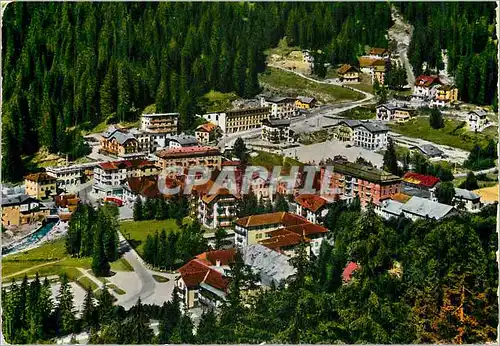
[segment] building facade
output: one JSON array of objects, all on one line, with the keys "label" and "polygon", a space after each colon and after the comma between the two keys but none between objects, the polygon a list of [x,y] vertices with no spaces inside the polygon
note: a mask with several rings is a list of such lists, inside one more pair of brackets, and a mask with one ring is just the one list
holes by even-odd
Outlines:
[{"label": "building facade", "polygon": [[481,207],[482,207],[480,195],[476,194],[475,192],[471,191],[465,189],[455,188],[455,195],[453,201],[453,205],[458,209],[464,209],[470,212],[475,212],[480,211]]},{"label": "building facade", "polygon": [[57,194],[57,182],[56,178],[44,172],[30,174],[24,177],[25,186],[25,190],[26,194],[34,198],[41,200],[52,198]]},{"label": "building facade", "polygon": [[148,133],[152,133],[176,135],[178,130],[178,123],[179,113],[163,113],[159,114],[141,114],[141,125],[140,129]]},{"label": "building facade", "polygon": [[359,73],[360,71],[355,67],[347,64],[343,64],[337,71],[341,82],[346,83],[358,83],[360,80]]},{"label": "building facade", "polygon": [[442,107],[450,105],[450,104],[458,101],[458,88],[448,85],[442,85],[437,88],[435,98],[431,104],[431,106],[435,106]]},{"label": "building facade", "polygon": [[442,85],[442,84],[438,76],[431,76],[421,75],[416,78],[413,94],[414,97],[426,99],[433,99],[437,93],[438,87]]},{"label": "building facade", "polygon": [[362,122],[354,128],[354,145],[367,149],[372,150],[378,150],[387,148],[388,138],[388,128],[367,122]]},{"label": "building facade", "polygon": [[380,121],[388,121],[405,122],[411,119],[414,114],[414,110],[406,107],[401,107],[396,105],[390,104],[385,104],[376,106],[376,119]]},{"label": "building facade", "polygon": [[240,132],[261,127],[262,121],[270,117],[270,107],[257,107],[255,108],[246,108],[228,111],[224,113],[211,113],[203,115],[203,118],[219,127],[222,133],[227,134]]},{"label": "building facade", "polygon": [[488,124],[487,114],[484,110],[480,109],[477,110],[471,111],[470,111],[467,116],[467,124],[471,131],[479,131],[487,124]]},{"label": "building facade", "polygon": [[270,118],[279,119],[289,119],[294,117],[298,115],[297,107],[295,98],[287,97],[275,97],[271,98],[261,98],[261,107],[270,107]]},{"label": "building facade", "polygon": [[198,211],[198,217],[201,224],[209,229],[226,228],[232,228],[237,214],[237,210],[236,205],[238,200],[237,197],[230,193],[227,189],[220,188],[217,193],[205,195],[199,198]]},{"label": "building facade", "polygon": [[293,142],[293,133],[290,128],[291,121],[288,119],[265,119],[262,123],[261,139],[264,141],[275,144],[286,142]]},{"label": "building facade", "polygon": [[349,202],[358,196],[363,207],[370,202],[377,204],[382,200],[389,198],[395,194],[399,193],[401,189],[401,178],[385,171],[368,166],[339,159],[333,162],[333,171],[330,175],[325,177],[326,172],[325,168],[321,168],[320,175],[321,182],[326,181],[329,186],[322,186],[324,196],[336,196]]},{"label": "building facade", "polygon": [[215,140],[217,136],[217,125],[213,124],[209,122],[210,123],[203,124],[198,126],[195,131],[195,136],[198,142],[203,145],[206,145]]},{"label": "building facade", "polygon": [[36,222],[43,221],[46,217],[50,215],[50,210],[46,207],[37,199],[23,193],[22,195],[6,197],[2,196],[1,206],[2,208],[2,224],[4,227],[15,226],[20,226]]},{"label": "building facade", "polygon": [[105,132],[101,134],[100,147],[101,151],[112,154],[118,156],[122,156],[138,152],[139,148],[139,143],[135,137],[130,133],[112,126]]},{"label": "building facade", "polygon": [[194,146],[192,147],[178,148],[161,150],[155,153],[157,164],[161,169],[165,169],[166,167],[173,166],[188,168],[196,166],[204,166],[210,169],[220,169],[222,157],[218,148],[205,146]]},{"label": "building facade", "polygon": [[304,217],[306,219],[310,222],[315,224],[322,223],[328,211],[327,207],[328,201],[322,197],[318,195],[314,194],[302,194],[295,197],[296,210],[295,213],[300,216]]},{"label": "building facade", "polygon": [[310,109],[316,107],[316,103],[317,103],[316,99],[312,97],[298,96],[295,102],[296,108],[301,109]]}]

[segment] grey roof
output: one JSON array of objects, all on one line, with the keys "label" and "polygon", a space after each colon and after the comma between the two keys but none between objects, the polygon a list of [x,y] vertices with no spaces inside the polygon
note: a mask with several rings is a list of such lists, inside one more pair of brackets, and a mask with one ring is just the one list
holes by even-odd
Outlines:
[{"label": "grey roof", "polygon": [[379,105],[375,108],[385,108],[389,110],[402,110],[411,111],[413,110],[407,107],[401,106],[400,106],[396,104],[388,103],[380,105]]},{"label": "grey roof", "polygon": [[181,135],[172,136],[168,136],[167,135],[166,140],[170,141],[174,141],[178,143],[182,146],[198,145],[198,142],[195,136],[181,134]]},{"label": "grey roof", "polygon": [[272,282],[278,284],[295,274],[296,269],[289,264],[289,257],[286,256],[259,244],[247,246],[243,251],[245,265],[250,265],[255,272],[259,273],[261,281],[263,285],[270,286]]},{"label": "grey roof", "polygon": [[26,194],[20,194],[22,195],[12,196],[8,196],[2,195],[1,205],[4,206],[14,205],[18,205],[23,203],[31,199],[31,200],[35,200],[34,198]]},{"label": "grey roof", "polygon": [[427,217],[438,220],[448,215],[454,208],[451,206],[415,196],[413,196],[410,200],[403,205],[402,210],[409,213],[422,217]]},{"label": "grey roof", "polygon": [[480,196],[472,191],[467,190],[465,189],[455,188],[455,197],[462,199],[471,200],[481,199],[480,198]]},{"label": "grey roof", "polygon": [[388,132],[389,130],[388,128],[382,125],[377,124],[370,122],[362,122],[356,127],[362,126],[372,133],[377,132]]},{"label": "grey roof", "polygon": [[112,136],[108,137],[111,138],[115,138],[119,144],[123,144],[128,140],[134,139],[135,141],[135,137],[132,134],[124,132],[119,131],[115,131]]},{"label": "grey roof", "polygon": [[108,138],[114,134],[118,129],[113,125],[110,125],[107,130],[104,132],[102,134],[103,137]]},{"label": "grey roof", "polygon": [[276,103],[292,102],[294,101],[294,99],[289,97],[274,97],[266,99],[267,102]]},{"label": "grey roof", "polygon": [[362,123],[358,120],[345,119],[338,122],[335,126],[338,125],[342,124],[342,123],[346,125],[351,128],[353,128],[358,126]]},{"label": "grey roof", "polygon": [[404,204],[398,201],[397,201],[389,199],[387,200],[382,201],[382,208],[385,212],[398,216],[402,214],[402,209]]},{"label": "grey roof", "polygon": [[291,122],[291,120],[289,119],[264,119],[262,124],[267,123],[272,126],[290,126]]},{"label": "grey roof", "polygon": [[301,96],[297,96],[297,98],[300,102],[308,104],[314,101],[316,99],[312,97]]},{"label": "grey roof", "polygon": [[470,111],[469,114],[473,113],[479,116],[480,117],[485,117],[487,113],[484,110],[480,109],[475,109],[477,110]]},{"label": "grey roof", "polygon": [[422,144],[424,145],[419,145],[413,146],[409,149],[419,149],[421,152],[430,157],[434,157],[441,156],[445,153],[443,151],[433,145],[429,144]]}]

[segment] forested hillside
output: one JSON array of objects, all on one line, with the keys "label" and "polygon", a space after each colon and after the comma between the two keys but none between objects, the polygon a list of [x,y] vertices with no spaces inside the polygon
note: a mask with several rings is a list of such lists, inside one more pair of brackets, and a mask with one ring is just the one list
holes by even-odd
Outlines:
[{"label": "forested hillside", "polygon": [[422,63],[427,62],[429,67],[443,69],[444,65],[441,57],[441,49],[446,49],[448,58],[448,72],[455,77],[457,86],[460,92],[460,98],[464,101],[483,105],[496,103],[498,66],[497,57],[497,38],[495,28],[495,3],[489,2],[449,2],[436,4],[431,6],[424,2],[406,2],[397,4],[403,15],[415,28],[408,55],[417,75],[423,72]]},{"label": "forested hillside", "polygon": [[[181,126],[184,130],[192,125],[198,97],[211,89],[226,92],[234,91],[241,96],[252,96],[259,92],[257,74],[265,69],[264,49],[276,46],[280,38],[287,34],[290,44],[308,48],[330,47],[335,60],[353,59],[365,44],[382,45],[389,22],[388,4],[318,3],[140,3],[13,3],[8,6],[3,19],[3,92],[4,168],[19,167],[15,170],[4,169],[6,179],[18,179],[22,173],[20,155],[36,152],[41,146],[46,146],[53,152],[74,150],[71,140],[78,140],[76,134],[71,134],[69,145],[65,128],[76,126],[81,129],[88,128],[111,116],[120,121],[137,119],[144,106],[155,103],[157,111],[177,111],[181,113]],[[373,13],[381,13],[384,20],[374,17]]]}]

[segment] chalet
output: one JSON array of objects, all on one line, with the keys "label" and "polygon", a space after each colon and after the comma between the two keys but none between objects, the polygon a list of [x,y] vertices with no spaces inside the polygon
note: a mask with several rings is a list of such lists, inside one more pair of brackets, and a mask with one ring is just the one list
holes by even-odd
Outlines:
[{"label": "chalet", "polygon": [[228,250],[219,250],[206,252],[197,256],[182,267],[177,270],[180,275],[176,280],[175,288],[179,293],[186,308],[191,308],[205,306],[216,308],[220,306],[226,299],[229,282],[227,275],[229,268],[229,264],[234,260],[235,250],[231,249]]},{"label": "chalet", "polygon": [[343,83],[358,83],[360,80],[359,73],[360,71],[355,67],[347,64],[343,64],[338,70],[338,74],[340,79]]},{"label": "chalet", "polygon": [[431,106],[436,106],[441,107],[446,106],[458,101],[458,88],[448,85],[442,85],[438,87],[436,92],[435,99],[432,101]]},{"label": "chalet", "polygon": [[416,78],[415,83],[415,87],[413,92],[413,96],[417,98],[429,99],[433,99],[437,93],[438,87],[443,85],[438,76],[431,76],[421,75]]},{"label": "chalet", "polygon": [[389,51],[385,48],[376,48],[374,47],[370,49],[369,54],[371,56],[373,56],[381,58],[387,58],[389,55]]},{"label": "chalet", "polygon": [[428,158],[443,157],[444,157],[444,152],[438,148],[433,145],[429,144],[424,144],[420,145],[417,145],[409,147],[410,152],[418,152]]},{"label": "chalet", "polygon": [[316,103],[316,99],[313,97],[297,96],[297,98],[295,102],[296,107],[299,109],[310,109],[315,107],[317,102]]},{"label": "chalet", "polygon": [[458,209],[464,209],[470,212],[478,212],[481,208],[481,199],[480,195],[476,194],[475,192],[471,191],[465,189],[455,188],[455,195],[453,201],[454,206]]},{"label": "chalet", "polygon": [[270,98],[261,98],[261,107],[270,107],[270,113],[269,117],[277,119],[288,119],[297,116],[297,112],[296,99],[289,97],[274,97]]},{"label": "chalet", "polygon": [[44,172],[30,174],[24,177],[26,195],[27,194],[32,197],[40,200],[49,198],[53,197],[57,194],[56,187],[56,178]]},{"label": "chalet", "polygon": [[271,143],[276,144],[284,142],[293,142],[294,139],[293,132],[290,128],[291,123],[291,119],[265,119],[262,123],[261,140]]},{"label": "chalet", "polygon": [[358,60],[361,72],[365,73],[370,75],[372,84],[377,80],[380,85],[385,85],[385,76],[389,66],[390,66],[390,60],[376,57],[359,57]]},{"label": "chalet", "polygon": [[296,214],[306,218],[309,222],[314,223],[322,223],[322,222],[328,211],[327,207],[328,201],[320,196],[313,194],[301,194],[295,198],[296,210]]},{"label": "chalet", "polygon": [[37,199],[26,194],[8,197],[2,195],[1,205],[2,213],[2,224],[4,227],[13,226],[19,226],[36,222],[43,221],[46,217],[50,215],[50,209],[43,204]]},{"label": "chalet", "polygon": [[115,128],[114,126],[110,126],[106,132],[102,133],[100,143],[100,147],[101,151],[119,156],[124,156],[124,155],[138,152],[139,143],[138,142],[134,135],[121,129]]},{"label": "chalet", "polygon": [[214,124],[209,122],[198,126],[195,131],[195,136],[197,140],[200,144],[205,145],[212,141],[216,139],[217,135],[217,131],[218,127]]},{"label": "chalet", "polygon": [[384,104],[376,106],[376,119],[380,121],[388,121],[405,122],[409,120],[414,114],[414,110],[406,107],[402,107],[397,105],[391,104]]},{"label": "chalet", "polygon": [[488,124],[487,114],[484,110],[480,109],[470,111],[467,116],[467,124],[471,131],[479,131],[487,124]]}]

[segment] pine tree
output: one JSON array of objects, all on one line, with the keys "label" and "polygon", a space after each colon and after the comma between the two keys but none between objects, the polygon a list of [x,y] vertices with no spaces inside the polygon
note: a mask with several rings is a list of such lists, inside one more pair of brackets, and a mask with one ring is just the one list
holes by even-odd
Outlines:
[{"label": "pine tree", "polygon": [[114,317],[114,312],[113,301],[114,299],[106,285],[104,285],[99,296],[97,300],[98,301],[97,310],[98,315],[98,319],[100,326],[108,325],[113,321]]},{"label": "pine tree", "polygon": [[81,318],[82,324],[83,329],[88,331],[96,325],[96,309],[94,305],[94,299],[92,290],[89,286],[84,299],[83,306],[83,310]]},{"label": "pine tree", "polygon": [[434,129],[439,129],[444,127],[444,123],[443,118],[441,113],[437,108],[433,108],[430,115],[429,120],[430,126]]},{"label": "pine tree", "polygon": [[167,269],[171,270],[174,265],[177,258],[177,252],[176,248],[178,237],[178,233],[172,231],[168,233],[167,240],[165,263]]},{"label": "pine tree", "polygon": [[274,208],[276,212],[287,212],[289,211],[289,207],[288,202],[287,202],[285,197],[281,194],[277,194],[276,198],[275,207],[276,208]]},{"label": "pine tree", "polygon": [[103,230],[98,227],[95,233],[94,244],[94,248],[92,262],[92,270],[94,274],[99,277],[108,276],[110,270],[110,266],[107,259],[103,242]]},{"label": "pine tree", "polygon": [[474,174],[472,171],[468,171],[466,179],[464,183],[464,188],[468,190],[475,190],[479,188],[476,176]]},{"label": "pine tree", "polygon": [[125,343],[130,344],[151,344],[154,335],[152,330],[149,326],[150,322],[140,298],[139,298],[136,304],[133,308],[133,313],[129,321],[126,326],[127,333],[125,335]]},{"label": "pine tree", "polygon": [[11,181],[16,182],[22,180],[24,172],[24,167],[21,158],[21,152],[18,145],[11,128],[12,127],[4,125],[3,135],[2,158],[2,179],[5,181]]},{"label": "pine tree", "polygon": [[153,199],[151,198],[147,198],[143,208],[143,216],[144,220],[153,220],[156,213],[155,203]]},{"label": "pine tree", "polygon": [[73,295],[66,274],[63,274],[61,281],[61,285],[58,297],[57,315],[57,319],[58,335],[66,335],[70,334],[74,332],[75,320],[74,310]]},{"label": "pine tree", "polygon": [[399,168],[396,154],[395,147],[393,141],[389,137],[387,148],[384,154],[383,159],[383,165],[385,170],[395,175],[399,175]]},{"label": "pine tree", "polygon": [[28,332],[28,342],[35,343],[43,338],[43,317],[41,309],[40,301],[42,286],[38,277],[38,273],[36,273],[35,280],[32,281],[29,288],[27,303]]},{"label": "pine tree", "polygon": [[166,268],[166,259],[167,245],[167,241],[166,232],[164,228],[160,233],[158,244],[157,257],[158,267],[162,269]]},{"label": "pine tree", "polygon": [[143,218],[143,209],[142,200],[140,196],[138,196],[135,201],[134,204],[133,215],[134,221],[141,221]]},{"label": "pine tree", "polygon": [[201,316],[199,324],[196,331],[196,342],[202,344],[212,344],[218,342],[218,334],[219,330],[217,324],[217,319],[213,309],[208,309],[210,310],[204,312]]},{"label": "pine tree", "polygon": [[175,289],[172,294],[172,300],[166,303],[164,309],[161,319],[159,323],[159,333],[158,337],[159,343],[169,343],[171,338],[172,334],[179,323],[181,318],[180,301],[180,297]]},{"label": "pine tree", "polygon": [[273,211],[273,206],[270,198],[268,198],[265,203],[265,213],[272,213]]},{"label": "pine tree", "polygon": [[143,256],[145,261],[149,264],[154,265],[155,256],[156,250],[154,243],[153,237],[149,234],[148,233],[143,250]]}]

